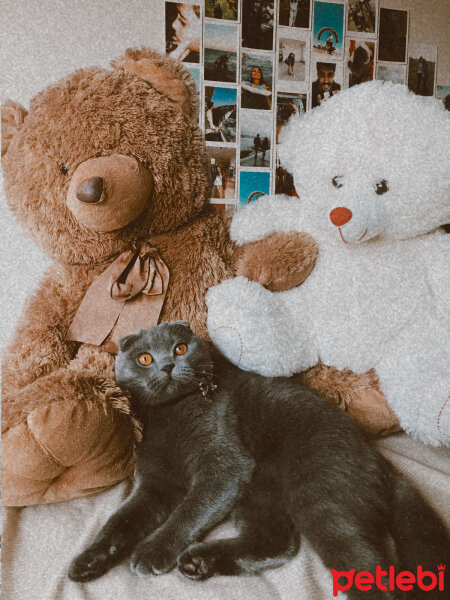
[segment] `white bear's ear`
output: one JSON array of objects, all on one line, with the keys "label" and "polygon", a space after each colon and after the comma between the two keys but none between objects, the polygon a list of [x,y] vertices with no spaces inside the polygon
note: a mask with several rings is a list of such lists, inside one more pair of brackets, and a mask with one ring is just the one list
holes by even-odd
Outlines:
[{"label": "white bear's ear", "polygon": [[6,102],[2,104],[1,111],[1,127],[2,131],[1,148],[1,156],[4,156],[12,140],[24,122],[27,112],[23,106],[8,99]]},{"label": "white bear's ear", "polygon": [[286,126],[281,129],[278,139],[280,145],[278,149],[278,153],[282,167],[284,168],[292,174],[295,162],[296,150],[297,143],[301,127],[301,123],[307,116],[292,116],[289,120]]}]

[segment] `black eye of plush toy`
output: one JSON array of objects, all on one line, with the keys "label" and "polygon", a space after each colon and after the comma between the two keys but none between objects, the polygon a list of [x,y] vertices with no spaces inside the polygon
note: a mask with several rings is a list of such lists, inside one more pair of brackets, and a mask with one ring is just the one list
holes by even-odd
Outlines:
[{"label": "black eye of plush toy", "polygon": [[69,167],[66,164],[62,163],[59,166],[59,168],[60,172],[64,175],[68,175],[69,171]]},{"label": "black eye of plush toy", "polygon": [[388,185],[386,180],[382,179],[382,180],[376,182],[375,187],[375,191],[377,195],[382,195],[388,191],[389,189]]},{"label": "black eye of plush toy", "polygon": [[343,179],[344,179],[343,175],[338,175],[334,177],[333,176],[332,182],[333,186],[337,188],[339,188],[343,187]]}]

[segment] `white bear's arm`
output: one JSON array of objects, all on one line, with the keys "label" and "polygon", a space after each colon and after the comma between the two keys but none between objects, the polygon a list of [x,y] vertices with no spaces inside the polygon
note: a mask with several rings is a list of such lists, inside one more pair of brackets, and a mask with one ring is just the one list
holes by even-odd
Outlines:
[{"label": "white bear's arm", "polygon": [[301,231],[309,232],[304,228],[307,222],[303,225],[304,218],[302,208],[302,203],[300,199],[296,197],[280,195],[275,196],[263,196],[253,203],[237,212],[232,221],[230,232],[231,239],[240,245],[260,240],[270,234],[278,232]]}]

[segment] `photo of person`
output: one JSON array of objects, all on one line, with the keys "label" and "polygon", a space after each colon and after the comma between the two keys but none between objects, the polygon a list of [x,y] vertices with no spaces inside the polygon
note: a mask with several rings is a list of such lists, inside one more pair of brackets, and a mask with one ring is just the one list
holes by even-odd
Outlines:
[{"label": "photo of person", "polygon": [[436,97],[440,100],[442,101],[446,110],[450,111],[450,85],[437,85],[436,88]]},{"label": "photo of person", "polygon": [[251,109],[270,110],[272,105],[272,86],[273,68],[272,57],[262,53],[250,52],[244,52],[242,56],[241,89],[241,107]]},{"label": "photo of person", "polygon": [[238,36],[237,38],[238,31],[237,27],[233,25],[224,25],[212,23],[206,23],[204,29],[204,79],[211,81],[229,82],[236,83],[238,58],[237,54]]},{"label": "photo of person", "polygon": [[273,50],[274,24],[274,0],[242,0],[242,46],[246,48],[252,48],[268,50]]},{"label": "photo of person", "polygon": [[392,81],[393,83],[397,83],[406,84],[406,65],[401,64],[389,63],[384,64],[379,62],[377,63],[376,78],[377,80],[388,81]]},{"label": "photo of person", "polygon": [[284,81],[306,82],[307,74],[306,64],[309,64],[309,51],[308,34],[305,34],[305,39],[288,39],[283,37],[279,39],[278,66],[278,81]]},{"label": "photo of person", "polygon": [[166,2],[165,8],[166,38],[166,51],[169,56],[177,60],[192,63],[199,63],[202,32],[202,26],[200,9],[199,5],[177,3],[173,2]]},{"label": "photo of person", "polygon": [[277,95],[277,109],[276,132],[276,144],[280,143],[279,137],[282,130],[287,124],[290,118],[302,115],[307,111],[307,94],[296,94],[280,92]]},{"label": "photo of person", "polygon": [[223,202],[224,200],[234,202],[236,193],[235,186],[236,164],[236,149],[216,146],[207,146],[207,154],[210,171],[211,199],[218,199]]},{"label": "photo of person", "polygon": [[344,16],[344,4],[338,3],[324,2],[316,0],[314,3],[313,44],[313,49],[318,60],[343,60]]},{"label": "photo of person", "polygon": [[240,171],[239,190],[239,201],[240,205],[245,206],[255,201],[262,196],[270,194],[270,172]]},{"label": "photo of person", "polygon": [[[340,91],[342,83],[337,82],[342,80],[342,64],[320,62],[316,62],[315,69],[317,73],[317,79],[312,83],[311,94],[311,107],[314,108],[320,105],[327,100]],[[314,66],[311,67],[313,73]]]},{"label": "photo of person", "polygon": [[237,93],[236,89],[220,87],[213,87],[207,86],[205,89],[205,140],[211,142],[232,143],[236,143],[237,97]]},{"label": "photo of person", "polygon": [[279,5],[279,24],[282,26],[287,26],[291,27],[304,28],[308,29],[310,26],[311,0],[280,0]]},{"label": "photo of person", "polygon": [[350,32],[358,32],[358,33],[375,35],[376,29],[377,4],[376,0],[347,0],[348,9],[347,16],[347,30]]},{"label": "photo of person", "polygon": [[437,52],[437,46],[418,44],[411,44],[408,48],[408,86],[411,91],[418,95],[425,96],[434,96],[436,70]]},{"label": "photo of person", "polygon": [[358,84],[373,80],[375,75],[374,70],[375,42],[366,40],[346,38],[346,55],[345,68],[346,76],[345,78],[348,88]]},{"label": "photo of person", "polygon": [[227,20],[236,21],[238,18],[238,0],[205,0],[205,17],[210,18]]},{"label": "photo of person", "polygon": [[267,117],[265,114],[258,111],[240,111],[240,165],[250,167],[270,167],[271,161],[272,119]]},{"label": "photo of person", "polygon": [[379,34],[378,61],[391,62],[406,63],[406,53],[408,26],[408,11],[395,9],[380,8],[379,17]]}]

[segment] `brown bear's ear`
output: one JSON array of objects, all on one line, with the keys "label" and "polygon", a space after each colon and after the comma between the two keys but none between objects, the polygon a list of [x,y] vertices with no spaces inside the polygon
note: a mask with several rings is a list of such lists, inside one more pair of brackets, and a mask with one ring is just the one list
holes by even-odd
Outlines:
[{"label": "brown bear's ear", "polygon": [[178,62],[168,57],[145,48],[139,49],[128,49],[122,57],[112,63],[113,68],[121,68],[141,78],[151,84],[153,88],[164,95],[172,101],[178,104],[184,113],[193,119],[197,119],[198,109],[198,97],[193,80],[188,71]]},{"label": "brown bear's ear", "polygon": [[8,100],[2,104],[1,111],[1,126],[2,130],[1,149],[1,156],[3,156],[7,151],[11,141],[22,125],[27,114],[27,110],[18,103]]}]

